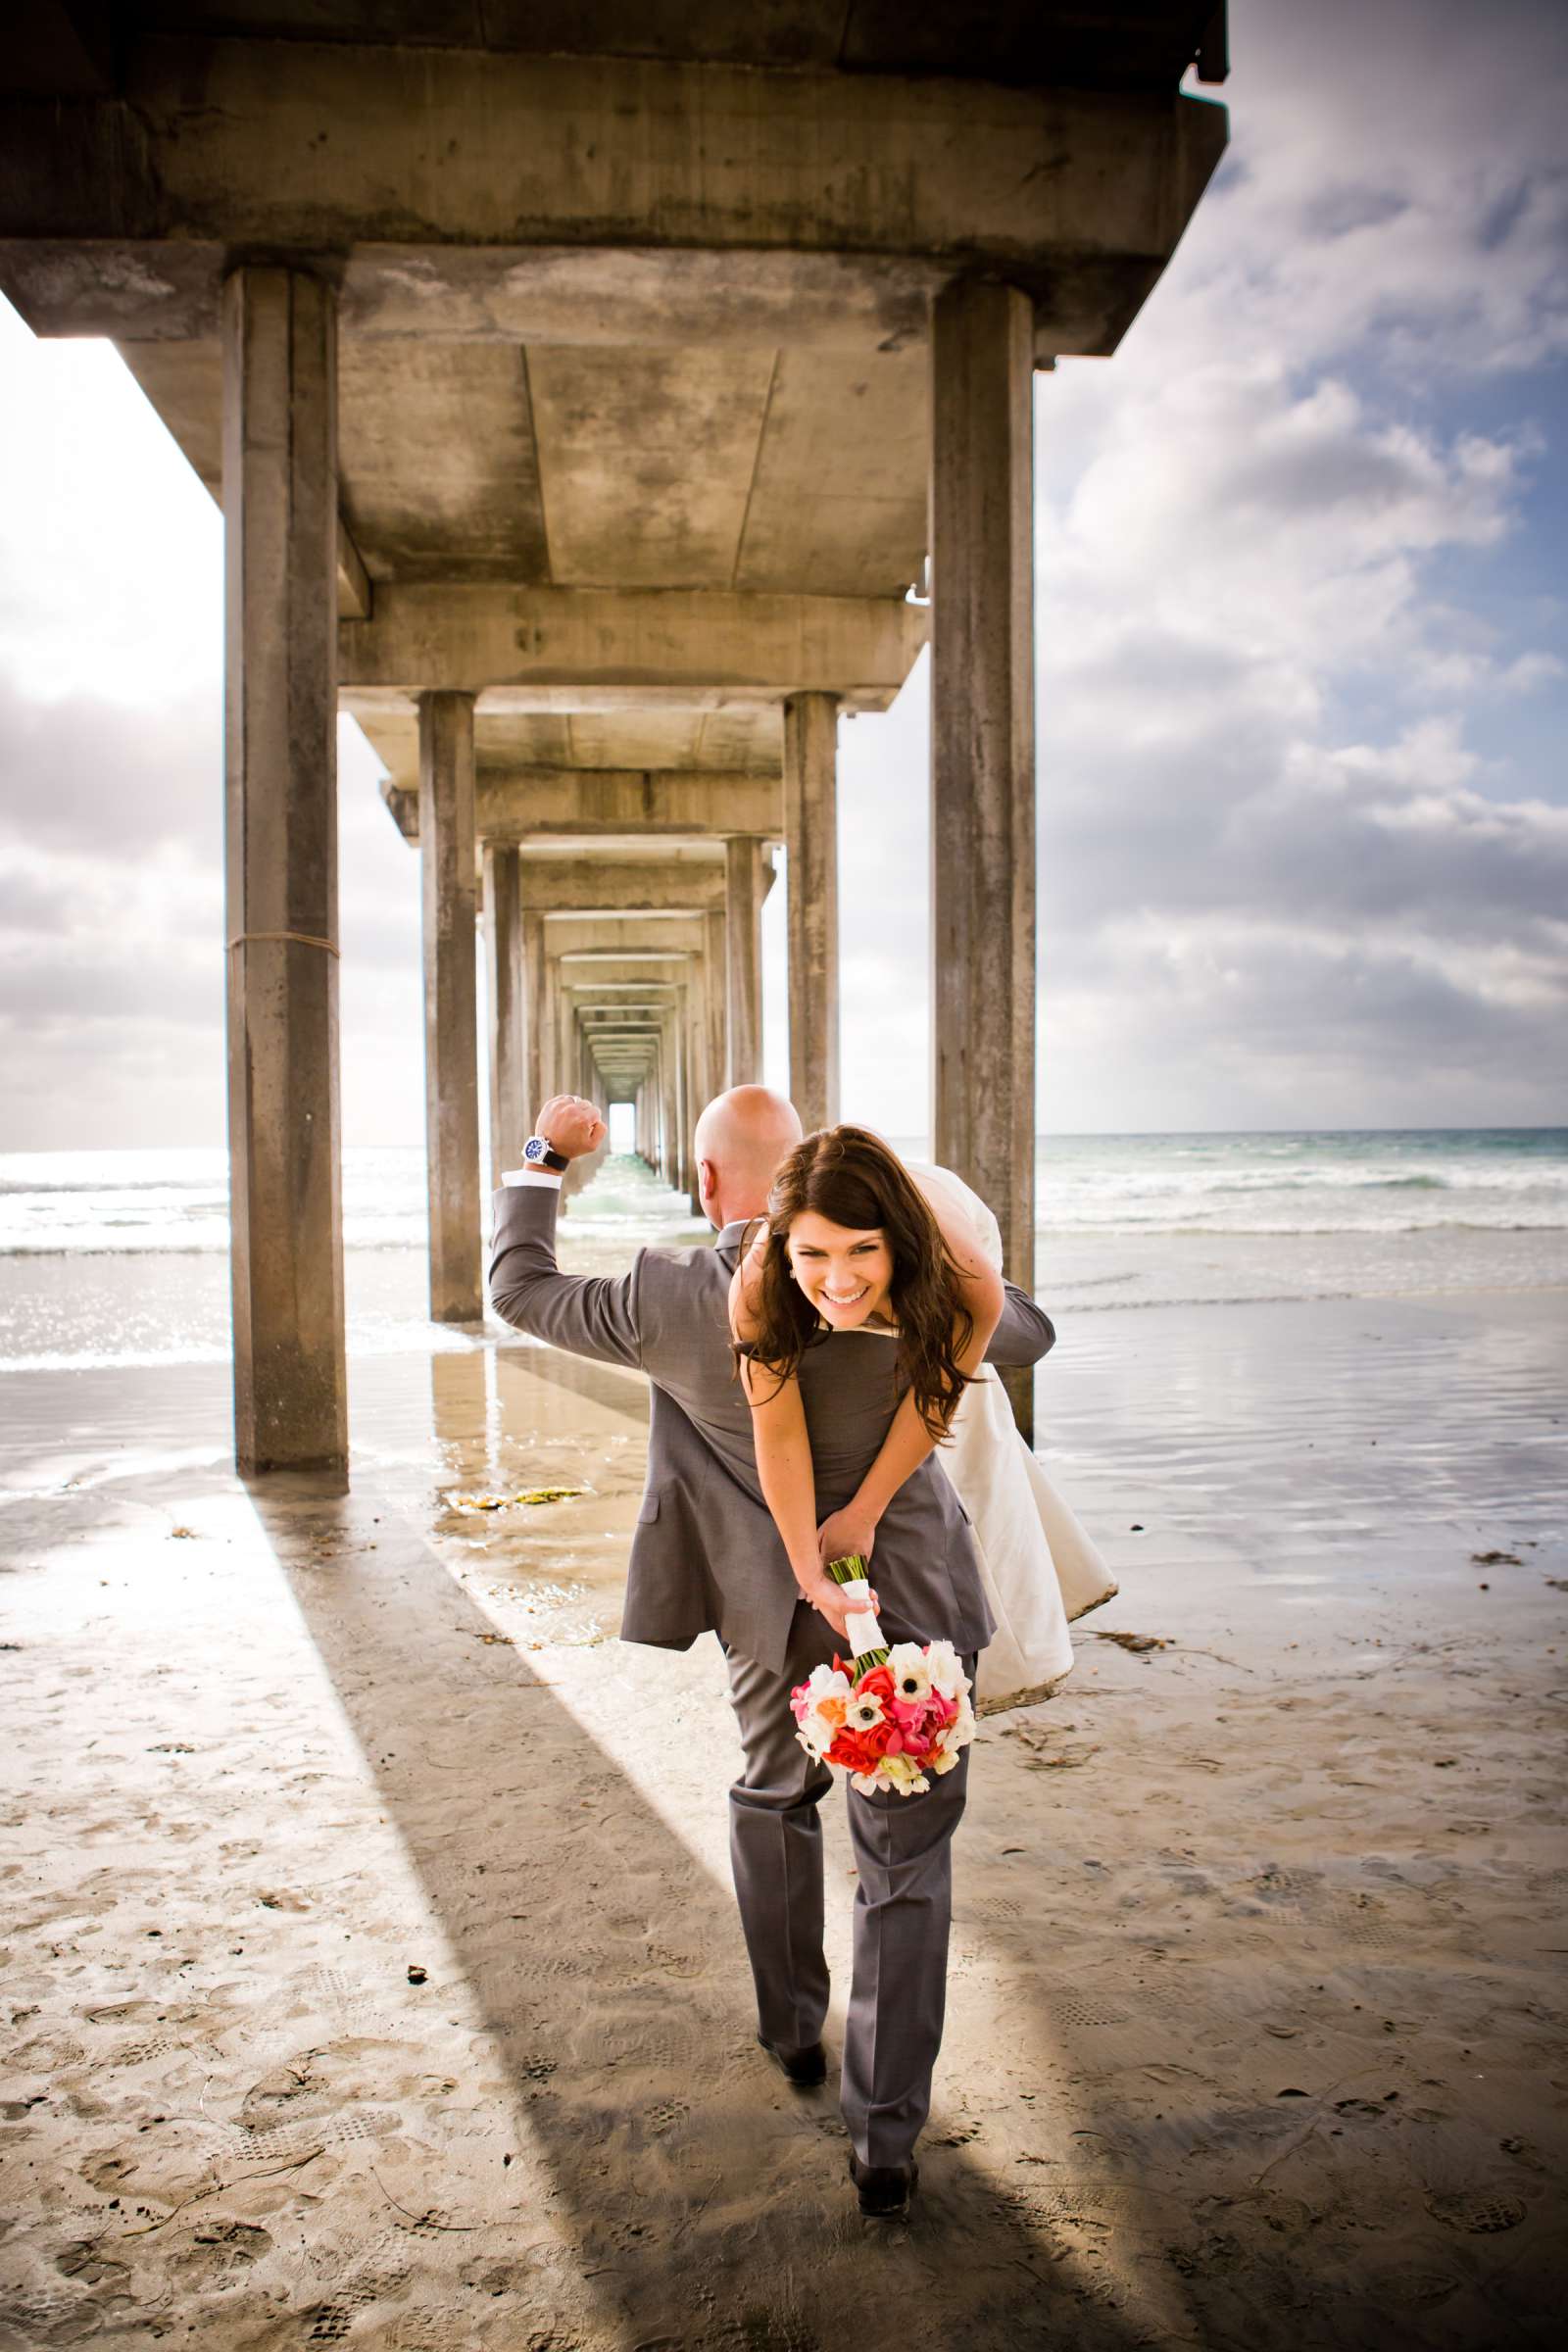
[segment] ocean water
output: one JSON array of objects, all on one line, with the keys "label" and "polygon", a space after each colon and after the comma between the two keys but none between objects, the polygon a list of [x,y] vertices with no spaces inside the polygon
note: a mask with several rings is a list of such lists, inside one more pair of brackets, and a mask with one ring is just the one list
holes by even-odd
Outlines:
[{"label": "ocean water", "polygon": [[[1057,1318],[1157,1304],[1568,1289],[1568,1128],[1044,1137],[1039,1143],[1035,1287]],[[220,1150],[0,1154],[0,1370],[227,1361],[226,1162]],[[476,1345],[472,1335],[429,1325],[424,1312],[424,1159],[418,1149],[345,1152],[344,1203],[350,1349],[359,1355]],[[639,1243],[695,1241],[706,1231],[638,1162],[612,1158],[564,1218],[563,1259],[587,1271],[624,1265]],[[925,1137],[892,1139],[916,1158],[930,1155]]]}]

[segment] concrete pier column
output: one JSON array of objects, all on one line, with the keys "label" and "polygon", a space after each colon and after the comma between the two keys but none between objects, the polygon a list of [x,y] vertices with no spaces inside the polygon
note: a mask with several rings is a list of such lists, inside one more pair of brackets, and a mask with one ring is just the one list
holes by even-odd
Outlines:
[{"label": "concrete pier column", "polygon": [[531,1127],[531,1108],[525,1107],[525,1033],[518,851],[514,847],[487,845],[484,854],[484,917],[489,1004],[489,1064],[490,1180],[492,1189],[500,1185],[502,1169],[517,1166],[522,1145]]},{"label": "concrete pier column", "polygon": [[677,1181],[676,1164],[676,1138],[678,1131],[675,1065],[667,1022],[662,1026],[659,1040],[658,1058],[661,1145],[659,1165],[662,1178],[668,1189],[675,1189]]},{"label": "concrete pier column", "polygon": [[289,1468],[346,1471],[347,1428],[340,1169],[336,797],[336,323],[333,293],[313,276],[278,269],[239,268],[222,289],[223,503],[225,533],[225,905],[235,1452],[242,1476]]},{"label": "concrete pier column", "polygon": [[787,858],[788,983],[791,1095],[807,1132],[836,1123],[839,1115],[838,870],[836,778],[838,703],[831,694],[809,693],[791,696],[784,703],[784,801]]},{"label": "concrete pier column", "polygon": [[544,916],[537,910],[525,909],[521,916],[520,953],[522,979],[523,1063],[523,1141],[532,1132],[533,1122],[550,1092],[546,1079],[548,1037],[546,1003],[547,987]]},{"label": "concrete pier column", "polygon": [[[1028,296],[1002,283],[975,281],[948,287],[933,303],[931,509],[933,1042],[934,1152],[991,1203],[1001,1225],[1005,1272],[1025,1291],[1033,1286],[1036,960],[1033,665],[1032,310]],[[1019,1428],[1032,1440],[1032,1376],[1005,1375]]]},{"label": "concrete pier column", "polygon": [[671,1020],[677,1074],[676,1187],[690,1198],[696,1186],[691,1135],[695,1124],[695,1083],[689,1023],[689,983],[677,984]]},{"label": "concrete pier column", "polygon": [[[707,1001],[709,982],[705,963],[700,958],[693,966],[690,982],[679,992],[683,1009],[683,1027],[690,1079],[690,1126],[693,1131],[702,1109],[713,1093],[708,1061],[708,1032]],[[688,1137],[688,1183],[694,1214],[702,1214],[696,1156]]]},{"label": "concrete pier column", "polygon": [[546,930],[537,1013],[532,1024],[539,1064],[539,1102],[534,1105],[535,1116],[542,1104],[564,1089],[559,1065],[559,963],[548,952],[549,936]]},{"label": "concrete pier column", "polygon": [[[710,1027],[708,1005],[710,982],[705,961],[699,960],[693,968],[692,978],[687,990],[687,1031],[692,1076],[691,1114],[692,1143],[698,1118],[716,1091],[710,1054]],[[690,1150],[689,1185],[694,1214],[703,1215],[695,1149]]]},{"label": "concrete pier column", "polygon": [[555,1039],[556,1079],[551,1093],[575,1094],[581,1092],[581,1074],[579,1066],[579,1048],[574,1007],[568,992],[563,984],[558,963],[554,968]]},{"label": "concrete pier column", "polygon": [[727,956],[723,910],[712,909],[705,917],[703,964],[706,976],[706,1017],[708,1026],[707,1080],[710,1100],[728,1084]]},{"label": "concrete pier column", "polygon": [[726,900],[725,914],[727,968],[726,992],[728,1044],[726,1085],[732,1086],[761,1082],[762,1023],[760,922],[765,886],[761,844],[753,837],[731,837],[726,840]]},{"label": "concrete pier column", "polygon": [[443,690],[418,696],[419,802],[425,1021],[425,1062],[430,1313],[435,1321],[477,1321],[482,1315],[477,1085],[473,696]]}]

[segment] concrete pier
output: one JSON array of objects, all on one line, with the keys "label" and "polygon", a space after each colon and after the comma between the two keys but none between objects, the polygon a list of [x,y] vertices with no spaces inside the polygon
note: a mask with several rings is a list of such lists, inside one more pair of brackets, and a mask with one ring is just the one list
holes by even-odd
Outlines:
[{"label": "concrete pier", "polygon": [[760,920],[765,888],[761,846],[752,837],[732,837],[726,841],[726,929],[727,1086],[754,1084],[761,1079],[762,1013]]},{"label": "concrete pier", "polygon": [[530,1129],[534,1106],[526,1106],[523,967],[518,852],[509,846],[487,844],[484,853],[484,914],[490,1032],[489,1074],[490,1184],[498,1186],[503,1168],[515,1165],[522,1143]]},{"label": "concrete pier", "polygon": [[[932,803],[933,1134],[935,1154],[990,1201],[1001,1225],[1005,1273],[1026,1291],[1033,1287],[1035,1083],[1035,900],[1032,381],[1033,311],[1027,295],[1005,284],[959,281],[936,298],[932,329]],[[1019,1425],[1030,1438],[1032,1380],[1022,1375],[1008,1381]]]},{"label": "concrete pier", "polygon": [[705,920],[704,966],[707,977],[705,1011],[708,1032],[707,1049],[710,1099],[728,1084],[728,992],[725,919],[722,910],[710,910]]},{"label": "concrete pier", "polygon": [[[809,1125],[841,1114],[835,869],[835,717],[888,710],[932,629],[936,1148],[994,1202],[1016,1279],[1031,1277],[1034,940],[1028,418],[1030,370],[1064,354],[1110,357],[1158,280],[1225,148],[1224,110],[1184,85],[1225,78],[1225,0],[1087,0],[975,12],[819,7],[476,11],[433,4],[413,29],[342,0],[260,11],[119,0],[113,10],[23,9],[0,49],[0,287],[40,335],[108,334],[230,522],[230,902],[231,1011],[237,1446],[247,1465],[343,1459],[329,740],[335,606],[338,697],[385,764],[387,807],[425,862],[432,1311],[463,1320],[480,1311],[473,927],[476,855],[489,859],[493,1161],[555,1089],[630,1088],[650,1152],[675,1182],[702,1094],[762,1075],[760,911],[777,844],[789,848],[791,1087]],[[598,1038],[550,978],[569,920],[576,955],[615,959],[634,917],[667,924],[687,1009],[662,1038]],[[519,941],[508,941],[515,859]]]},{"label": "concrete pier", "polygon": [[805,692],[786,699],[783,715],[790,1061],[790,1092],[808,1133],[838,1121],[840,1019],[838,973],[837,702],[831,695]]},{"label": "concrete pier", "polygon": [[227,1051],[236,1461],[245,1476],[282,1469],[347,1470],[347,1415],[340,1184],[337,905],[335,619],[337,586],[336,324],[332,293],[319,279],[296,270],[240,268],[225,282],[222,301],[222,487],[225,529]]},{"label": "concrete pier", "polygon": [[475,1321],[483,1315],[479,1192],[476,999],[473,697],[441,690],[419,696],[419,795],[425,1030],[425,1071],[430,1312],[435,1321]]},{"label": "concrete pier", "polygon": [[524,906],[520,925],[523,1017],[523,1081],[522,1141],[526,1141],[549,1091],[546,1082],[547,1050],[545,1002],[547,985],[545,920],[540,910]]}]

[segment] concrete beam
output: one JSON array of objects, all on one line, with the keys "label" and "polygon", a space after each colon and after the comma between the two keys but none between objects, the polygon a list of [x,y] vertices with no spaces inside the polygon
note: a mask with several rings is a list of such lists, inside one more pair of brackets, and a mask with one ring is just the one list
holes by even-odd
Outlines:
[{"label": "concrete beam", "polygon": [[645,915],[673,918],[698,914],[724,903],[724,869],[721,862],[673,864],[658,862],[618,864],[519,858],[522,905],[549,914],[567,913],[609,921]]},{"label": "concrete beam", "polygon": [[946,76],[770,71],[636,58],[510,55],[431,48],[152,35],[129,43],[121,96],[0,102],[0,277],[37,331],[144,336],[210,332],[223,256],[237,247],[347,256],[342,291],[348,331],[705,342],[726,332],[777,344],[834,309],[873,344],[917,328],[924,298],[957,270],[991,271],[1024,287],[1053,320],[1053,351],[1110,351],[1166,263],[1225,146],[1225,112],[1209,102],[1155,92],[1011,87]]},{"label": "concrete beam", "polygon": [[[748,832],[768,843],[783,840],[783,786],[764,777],[736,774],[678,774],[661,769],[594,769],[590,766],[525,766],[501,772],[481,767],[478,778],[475,821],[481,842],[560,842],[561,847],[598,842],[638,842],[648,836],[693,843]],[[381,797],[406,842],[418,841],[418,796],[388,776],[381,784]]]},{"label": "concrete beam", "polygon": [[[715,843],[732,834],[748,834],[775,842],[784,839],[783,786],[777,781],[738,773],[530,767],[501,772],[480,767],[476,786],[476,828],[481,840],[520,845],[558,841],[574,846],[660,837]],[[417,840],[417,795],[389,777],[381,782],[382,797],[406,840]]]},{"label": "concrete beam", "polygon": [[590,991],[666,989],[696,960],[688,954],[670,955],[656,951],[640,953],[633,949],[621,953],[572,952],[553,960],[559,965],[562,985]]},{"label": "concrete beam", "polygon": [[597,970],[581,970],[563,983],[580,1003],[643,1009],[651,1005],[661,1006],[674,1000],[674,988],[668,981],[650,978],[606,981],[598,977]]},{"label": "concrete beam", "polygon": [[333,621],[336,492],[336,333],[331,292],[315,278],[282,270],[237,270],[224,292],[224,413],[227,1043],[235,1451],[241,1475],[311,1468],[345,1474],[348,1446],[340,1178],[337,912],[337,816]]},{"label": "concrete beam", "polygon": [[640,1029],[663,1022],[679,1000],[679,990],[666,989],[660,998],[627,1002],[602,1001],[567,985],[567,998],[585,1031],[601,1034],[617,1029]]},{"label": "concrete beam", "polygon": [[485,710],[599,710],[712,699],[725,706],[776,700],[795,691],[832,691],[851,709],[884,710],[896,696],[926,638],[926,611],[900,598],[821,597],[694,590],[567,589],[443,583],[381,586],[371,619],[340,623],[339,683],[345,709],[410,706],[421,691],[436,688],[483,695]]},{"label": "concrete beam", "polygon": [[593,955],[618,961],[633,957],[648,960],[700,955],[706,942],[702,915],[649,911],[622,915],[588,912],[550,914],[544,920],[545,952],[553,959]]}]

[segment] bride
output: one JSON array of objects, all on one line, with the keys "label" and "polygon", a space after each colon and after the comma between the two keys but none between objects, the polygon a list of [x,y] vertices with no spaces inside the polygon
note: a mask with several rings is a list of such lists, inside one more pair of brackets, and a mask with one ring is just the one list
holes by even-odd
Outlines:
[{"label": "bride", "polygon": [[[995,1217],[951,1170],[903,1164],[880,1139],[856,1127],[811,1138],[779,1171],[769,1212],[738,1265],[731,1289],[731,1324],[750,1402],[762,1491],[803,1587],[832,1557],[873,1554],[877,1511],[932,1448],[968,1513],[996,1631],[977,1671],[976,1704],[987,1712],[1041,1696],[1072,1669],[1068,1622],[1116,1592],[1103,1561],[1017,1432],[1003,1384],[981,1359],[1001,1307],[1001,1242]],[[833,1331],[899,1346],[902,1398],[875,1463],[854,1503],[814,1528],[812,1458],[794,1372],[805,1348]],[[880,1221],[861,1227],[841,1226],[805,1204],[806,1161],[819,1163],[823,1143],[838,1145],[840,1164]]]}]

